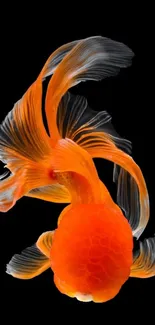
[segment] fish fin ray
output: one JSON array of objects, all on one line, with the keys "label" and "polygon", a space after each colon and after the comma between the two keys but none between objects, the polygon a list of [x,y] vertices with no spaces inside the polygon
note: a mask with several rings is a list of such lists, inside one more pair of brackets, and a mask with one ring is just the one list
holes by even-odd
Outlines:
[{"label": "fish fin ray", "polygon": [[65,187],[65,186],[58,184],[52,184],[54,185],[45,186],[31,190],[30,192],[26,194],[26,196],[41,199],[47,201],[58,203],[70,203],[71,199],[70,195],[68,191]]},{"label": "fish fin ray", "polygon": [[130,277],[145,278],[147,278],[155,276],[155,235],[154,237],[146,239],[145,238],[143,242],[140,242],[140,248],[134,253],[133,262],[131,269]]},{"label": "fish fin ray", "polygon": [[133,177],[124,169],[117,165],[115,165],[114,168],[113,179],[116,184],[117,182],[117,204],[120,206],[129,222],[133,232],[133,234],[135,237],[137,233],[140,220],[140,207],[139,192],[138,187]]},{"label": "fish fin ray", "polygon": [[68,89],[74,86],[83,81],[90,80],[98,81],[107,77],[109,77],[117,74],[121,68],[129,67],[132,63],[132,59],[134,55],[131,49],[130,49],[125,45],[119,42],[100,36],[94,36],[79,41],[67,55],[63,59],[58,66],[50,81],[48,85],[46,97],[45,102],[45,108],[49,131],[52,137],[54,125],[55,126],[54,137],[57,132],[55,124],[58,106],[62,97],[66,93]]},{"label": "fish fin ray", "polygon": [[67,138],[71,139],[82,147],[86,148],[90,146],[93,141],[93,132],[95,132],[96,137],[99,136],[98,141],[100,140],[100,135],[102,131],[102,138],[104,137],[105,141],[111,140],[116,146],[129,154],[131,154],[132,145],[130,141],[124,138],[120,137],[114,128],[111,122],[112,117],[105,111],[101,111],[99,112],[94,110],[89,107],[87,100],[84,96],[74,95],[69,92],[67,92],[63,97],[59,105],[57,116],[57,123],[59,132],[62,138]]},{"label": "fish fin ray", "polygon": [[[17,102],[11,112],[9,112],[2,124],[0,126],[0,160],[4,162],[6,166],[11,172],[14,175],[0,183],[0,193],[4,186],[6,187],[2,199],[2,203],[0,200],[0,211],[7,211],[15,204],[10,203],[6,208],[3,204],[4,197],[8,197],[12,191],[12,186],[16,188],[18,184],[19,190],[22,188],[22,196],[34,188],[54,183],[55,181],[49,174],[50,169],[49,158],[51,154],[52,148],[50,140],[45,130],[42,119],[41,106],[41,87],[40,80],[36,82],[27,91],[21,100]],[[10,182],[14,179],[14,184]],[[21,184],[22,180],[24,184]],[[7,191],[6,183],[8,187]]]},{"label": "fish fin ray", "polygon": [[[129,205],[130,211],[128,207],[129,200],[123,202],[123,208],[125,206],[125,210],[132,213],[132,218],[130,217],[130,222],[132,222],[132,226],[134,227],[133,234],[138,240],[145,229],[148,223],[150,215],[150,209],[149,196],[146,183],[144,177],[140,168],[135,162],[131,156],[118,148],[110,141],[105,141],[104,134],[102,138],[102,134],[95,136],[94,132],[94,141],[92,141],[91,145],[85,148],[91,156],[93,158],[102,158],[108,160],[121,167],[121,174],[129,176],[130,182],[130,195],[132,204]],[[116,180],[117,171],[115,166],[114,174],[113,179]],[[140,208],[139,216],[134,215],[137,210],[137,214]],[[133,216],[135,216],[135,219],[133,219]],[[136,190],[138,186],[138,191]],[[126,200],[128,198],[125,196]],[[124,178],[121,179],[124,181]],[[120,188],[117,190],[120,191]]]},{"label": "fish fin ray", "polygon": [[47,60],[39,76],[42,76],[43,80],[44,79],[53,74],[55,71],[57,67],[62,60],[68,53],[68,52],[72,50],[75,45],[77,45],[77,43],[81,40],[77,40],[65,44],[61,46],[52,53]]},{"label": "fish fin ray", "polygon": [[12,174],[11,174],[6,178],[4,180],[0,180],[0,212],[6,212],[12,208],[15,204],[18,199],[23,195],[24,191],[24,172],[18,172],[16,176]]},{"label": "fish fin ray", "polygon": [[44,232],[39,238],[36,243],[37,248],[46,256],[49,258],[50,256],[50,250],[52,246],[53,237],[54,233],[54,231],[46,231],[48,232]]},{"label": "fish fin ray", "polygon": [[30,279],[35,277],[41,274],[42,273],[50,267],[50,263],[49,258],[48,258],[34,245],[32,246],[27,248],[20,253],[22,254],[15,254],[7,265],[6,269],[6,273],[20,279]]},{"label": "fish fin ray", "polygon": [[49,153],[50,149],[50,141],[44,127],[42,117],[41,106],[42,86],[39,81],[38,82],[31,85],[31,86],[20,100],[15,104],[13,108],[8,114],[0,126],[0,158],[3,162],[8,164],[9,162],[14,163],[20,159],[25,160],[29,159],[35,161],[39,160]]}]

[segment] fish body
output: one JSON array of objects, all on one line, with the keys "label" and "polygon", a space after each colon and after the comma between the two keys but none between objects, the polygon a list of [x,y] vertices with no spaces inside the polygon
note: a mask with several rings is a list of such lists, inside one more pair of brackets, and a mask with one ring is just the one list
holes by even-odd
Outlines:
[{"label": "fish body", "polygon": [[133,256],[132,250],[133,248],[133,241],[132,230],[128,222],[120,210],[119,214],[118,211],[105,204],[81,204],[73,207],[66,212],[53,236],[53,241],[50,252],[50,261],[52,270],[54,273],[54,280],[56,285],[61,292],[78,299],[89,299],[95,302],[104,302],[113,298],[120,290],[122,286],[130,276],[130,269],[132,264]]}]

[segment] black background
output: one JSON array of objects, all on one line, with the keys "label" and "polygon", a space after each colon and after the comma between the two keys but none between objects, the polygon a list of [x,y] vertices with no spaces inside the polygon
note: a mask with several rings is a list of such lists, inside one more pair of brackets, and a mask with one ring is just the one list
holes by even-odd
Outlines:
[{"label": "black background", "polygon": [[[112,116],[113,125],[119,134],[133,142],[133,158],[140,167],[147,183],[150,199],[151,210],[149,223],[142,238],[152,236],[155,232],[154,203],[154,157],[154,114],[153,110],[154,104],[154,99],[152,90],[153,80],[154,45],[152,41],[153,33],[148,15],[132,8],[131,14],[126,7],[116,14],[104,11],[99,7],[91,17],[85,15],[81,9],[75,19],[74,14],[75,8],[70,8],[72,14],[63,15],[63,11],[61,8],[62,19],[59,11],[52,11],[48,18],[43,14],[38,16],[36,12],[30,16],[31,7],[26,14],[23,6],[20,12],[12,13],[10,8],[10,16],[4,13],[4,20],[2,24],[1,35],[1,98],[0,121],[2,121],[8,112],[12,109],[13,105],[24,93],[30,85],[36,78],[49,55],[58,47],[67,42],[95,35],[105,36],[127,44],[136,54],[131,68],[122,70],[118,76],[98,83],[92,82],[82,83],[74,88],[73,92],[86,96],[91,107],[97,110],[107,110]],[[53,310],[59,306],[74,307],[90,310],[95,307],[93,303],[84,304],[61,294],[54,285],[52,271],[49,270],[32,280],[27,281],[15,279],[5,273],[5,268],[11,257],[36,241],[42,232],[54,229],[59,215],[65,205],[46,202],[40,200],[23,197],[8,213],[0,213],[1,261],[2,298],[6,295],[7,299],[3,299],[4,306],[9,306],[14,302],[18,306],[19,302],[24,302],[24,308],[29,308],[31,298],[47,306],[47,301]],[[105,304],[97,304],[97,311],[105,311],[108,307],[113,308],[126,305],[130,309],[144,305],[149,307],[152,303],[152,298],[154,294],[155,278],[145,279],[129,279],[122,288],[118,296]],[[112,171],[113,165],[99,159],[95,161],[99,175],[108,187],[115,199],[116,189],[112,181]],[[149,23],[145,23],[148,18]],[[45,12],[48,12],[47,6]]]}]

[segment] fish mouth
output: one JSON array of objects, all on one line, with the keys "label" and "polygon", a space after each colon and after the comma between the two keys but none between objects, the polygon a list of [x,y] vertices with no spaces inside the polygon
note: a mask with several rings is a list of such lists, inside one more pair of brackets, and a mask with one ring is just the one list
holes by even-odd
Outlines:
[{"label": "fish mouth", "polygon": [[74,297],[79,301],[84,302],[89,302],[93,301],[93,296],[90,294],[83,293],[77,292],[76,292]]}]

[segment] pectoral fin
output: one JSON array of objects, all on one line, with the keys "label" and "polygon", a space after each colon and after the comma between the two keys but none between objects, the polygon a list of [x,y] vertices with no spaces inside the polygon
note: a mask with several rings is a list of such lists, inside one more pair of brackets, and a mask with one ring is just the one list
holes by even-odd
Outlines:
[{"label": "pectoral fin", "polygon": [[49,256],[50,250],[52,243],[52,239],[54,231],[48,231],[50,232],[46,232],[41,235],[36,243],[30,247],[27,248],[20,253],[22,254],[15,254],[7,265],[6,272],[14,277],[21,279],[30,279],[35,277],[39,275],[49,268],[50,268],[50,263]]},{"label": "pectoral fin", "polygon": [[35,277],[39,275],[49,268],[50,266],[50,262],[48,258],[35,246],[37,245],[33,245],[33,246],[27,248],[19,254],[14,255],[8,264],[7,263],[6,273],[13,276],[13,277],[21,279],[30,279]]}]

